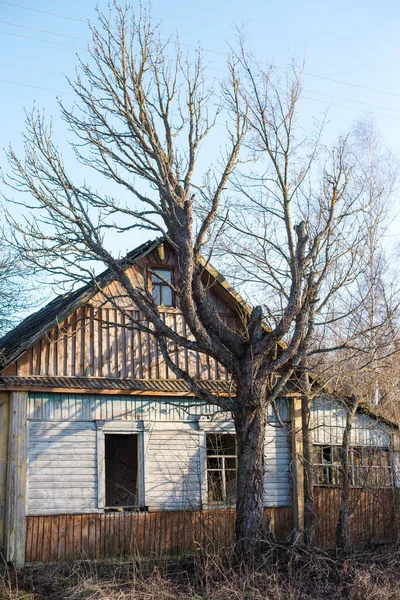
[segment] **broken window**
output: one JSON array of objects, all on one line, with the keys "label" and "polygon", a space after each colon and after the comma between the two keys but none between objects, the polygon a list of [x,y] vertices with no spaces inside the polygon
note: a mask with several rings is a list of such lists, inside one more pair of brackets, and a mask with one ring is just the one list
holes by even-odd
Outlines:
[{"label": "broken window", "polygon": [[[350,453],[351,483],[353,487],[368,488],[390,487],[392,484],[392,471],[390,461],[389,449],[376,447],[351,447]],[[342,473],[340,455],[340,446],[315,445],[313,461],[314,467],[314,484],[320,486],[342,486]]]},{"label": "broken window", "polygon": [[392,472],[389,452],[389,448],[371,447],[353,447],[351,451],[353,473],[352,474],[352,482],[355,487],[378,488],[391,487],[392,483]]},{"label": "broken window", "polygon": [[207,455],[207,476],[208,498],[208,503],[234,504],[236,500],[236,475],[237,469],[236,440],[235,436],[231,434],[213,434],[206,435]]},{"label": "broken window", "polygon": [[314,465],[314,484],[320,486],[336,486],[341,484],[340,461],[340,446],[320,446],[314,446],[314,455],[313,459]]},{"label": "broken window", "polygon": [[140,502],[139,495],[139,435],[135,434],[105,434],[105,468],[106,508],[130,507],[132,508],[138,506]]},{"label": "broken window", "polygon": [[173,306],[173,295],[172,290],[169,284],[172,284],[172,269],[154,269],[154,271],[151,275],[152,296],[156,304],[171,307],[169,306]]}]

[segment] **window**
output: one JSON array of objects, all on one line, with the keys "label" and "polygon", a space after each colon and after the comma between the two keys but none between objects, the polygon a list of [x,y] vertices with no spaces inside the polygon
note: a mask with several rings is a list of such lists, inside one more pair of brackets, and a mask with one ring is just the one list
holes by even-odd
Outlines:
[{"label": "window", "polygon": [[107,508],[132,508],[138,506],[139,502],[139,435],[135,434],[105,434],[105,503]]},{"label": "window", "polygon": [[314,484],[321,486],[336,486],[341,484],[340,461],[340,446],[314,446],[313,460],[314,466]]},{"label": "window", "polygon": [[392,472],[390,462],[389,449],[376,447],[355,447],[351,449],[352,463],[352,482],[355,487],[382,488],[387,487],[391,487],[392,483]]},{"label": "window", "polygon": [[173,295],[171,287],[165,282],[172,284],[173,283],[172,278],[172,269],[167,269],[161,268],[159,269],[154,269],[154,271],[151,275],[152,295],[154,300],[157,305],[169,306],[173,306]]},{"label": "window", "polygon": [[236,439],[234,435],[230,434],[207,434],[206,438],[207,454],[207,481],[208,503],[217,503],[230,505],[235,503],[236,499],[236,474],[237,468],[236,445]]},{"label": "window", "polygon": [[[350,452],[351,482],[353,487],[379,488],[392,486],[392,471],[390,463],[389,448],[367,447],[351,447]],[[342,478],[340,454],[340,446],[321,446],[316,445],[314,448],[314,455],[313,459],[314,467],[314,484],[320,486],[338,486],[342,485]]]}]

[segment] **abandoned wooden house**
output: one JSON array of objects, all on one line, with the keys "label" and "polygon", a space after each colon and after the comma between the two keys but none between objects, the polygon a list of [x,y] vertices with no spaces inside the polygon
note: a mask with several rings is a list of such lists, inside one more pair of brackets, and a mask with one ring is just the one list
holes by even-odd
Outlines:
[{"label": "abandoned wooden house", "polygon": [[[127,326],[127,314],[139,319],[137,308],[129,304],[107,271],[102,279],[104,294],[91,285],[55,299],[1,339],[0,387],[0,540],[6,559],[20,565],[37,561],[67,560],[81,557],[100,558],[124,555],[192,551],[201,546],[229,543],[233,539],[236,468],[235,429],[230,415],[195,399],[184,381],[177,379],[165,364],[152,337]],[[386,540],[395,536],[395,488],[397,484],[397,428],[365,411],[358,411],[352,431],[352,485],[358,495],[354,510],[352,538],[354,543]],[[294,391],[278,402],[280,421],[269,408],[265,440],[265,517],[277,537],[283,538],[302,528],[304,515],[300,398]],[[334,543],[340,489],[339,448],[346,418],[346,404],[326,395],[314,401],[311,427],[315,449],[314,490],[317,522],[315,542],[326,547]],[[128,275],[136,285],[148,285],[168,323],[186,336],[185,324],[167,284],[145,270],[150,267],[165,279],[174,278],[174,257],[160,241],[147,242],[129,254]],[[222,395],[230,391],[229,375],[214,359],[174,346],[174,359],[206,388]],[[224,319],[233,327],[243,301],[214,268],[208,265],[209,294]],[[116,309],[115,302],[124,304],[124,313]],[[114,302],[105,301],[105,292],[115,298]]]}]

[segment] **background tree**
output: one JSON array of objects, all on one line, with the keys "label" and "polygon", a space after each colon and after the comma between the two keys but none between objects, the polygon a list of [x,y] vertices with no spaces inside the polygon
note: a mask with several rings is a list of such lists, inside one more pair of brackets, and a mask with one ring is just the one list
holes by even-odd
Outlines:
[{"label": "background tree", "polygon": [[398,164],[389,150],[384,147],[372,119],[367,117],[356,123],[352,133],[352,144],[357,161],[357,183],[366,208],[362,249],[364,266],[351,289],[351,294],[345,297],[346,309],[344,318],[332,320],[329,335],[338,350],[316,366],[325,380],[330,379],[336,389],[349,396],[356,388],[358,395],[374,407],[389,411],[391,417],[396,417],[399,374],[399,315],[400,301],[397,270],[394,264],[394,248],[390,249],[388,230],[393,219],[398,177]]},{"label": "background tree", "polygon": [[[193,63],[182,56],[178,43],[163,42],[145,10],[136,15],[130,7],[115,6],[111,16],[99,15],[99,26],[92,26],[93,44],[88,64],[81,62],[76,80],[71,85],[78,99],[73,111],[61,105],[62,115],[74,135],[73,146],[79,163],[122,187],[126,202],[73,180],[42,116],[34,111],[27,118],[24,160],[11,149],[8,154],[11,170],[6,184],[34,199],[33,219],[21,224],[10,217],[15,232],[14,241],[29,263],[63,281],[96,281],[93,265],[96,260],[107,266],[150,325],[135,321],[129,325],[154,335],[167,365],[200,398],[231,412],[236,426],[238,459],[236,531],[240,549],[252,552],[262,536],[265,420],[267,403],[274,401],[282,392],[312,341],[318,296],[328,280],[331,287],[356,270],[358,233],[359,199],[352,186],[352,165],[345,140],[339,140],[337,147],[319,154],[319,130],[299,139],[295,128],[301,78],[292,71],[282,83],[271,70],[266,72],[245,54],[243,47],[227,61],[228,77],[219,90],[207,88],[200,51]],[[205,252],[207,261],[223,226],[228,234],[234,219],[227,219],[227,208],[233,216],[237,198],[226,192],[231,185],[251,204],[252,225],[271,220],[267,241],[260,241],[265,266],[256,273],[257,280],[267,279],[280,296],[279,310],[269,310],[269,300],[249,311],[244,307],[238,314],[240,326],[231,330],[208,301],[207,288],[202,279]],[[178,266],[174,292],[192,337],[187,340],[165,324],[148,290],[134,287],[125,271],[130,261],[116,257],[107,244],[107,233],[111,230],[131,235],[139,228],[161,233],[176,255]],[[225,400],[199,388],[195,379],[177,365],[168,349],[171,343],[209,354],[230,371],[237,394]],[[226,118],[226,134],[218,165],[213,159],[204,167],[203,144],[210,136],[217,119]],[[247,256],[249,228],[240,230],[236,221],[234,235],[239,235],[244,261]],[[344,242],[352,247],[342,262]],[[237,218],[243,217],[246,206],[242,203]],[[240,162],[253,160],[254,169]],[[253,229],[250,241],[259,240]]]},{"label": "background tree", "polygon": [[33,307],[37,301],[34,294],[27,269],[23,264],[20,257],[4,240],[0,245],[0,335],[4,335],[27,311]]}]

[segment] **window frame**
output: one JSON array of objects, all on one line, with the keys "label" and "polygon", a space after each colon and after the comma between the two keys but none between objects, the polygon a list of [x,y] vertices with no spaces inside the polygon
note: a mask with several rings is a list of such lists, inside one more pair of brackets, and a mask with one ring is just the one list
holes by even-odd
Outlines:
[{"label": "window frame", "polygon": [[[377,446],[352,446],[351,451],[352,481],[352,487],[358,488],[377,489],[388,489],[394,487],[394,483],[393,472],[390,448]],[[355,464],[354,457],[354,451],[361,451],[361,464]],[[387,465],[382,464],[382,457],[387,455]],[[379,466],[373,463],[379,455]],[[366,461],[363,460],[366,456]],[[382,473],[383,475],[383,483],[382,480]]]},{"label": "window frame", "polygon": [[[391,451],[389,447],[373,446],[365,446],[351,445],[350,450],[351,487],[357,489],[389,489],[394,487],[394,477]],[[340,488],[342,485],[341,479],[340,460],[336,462],[332,460],[334,456],[334,449],[340,450],[341,446],[333,444],[313,444],[313,485],[317,487],[331,487]],[[331,462],[324,462],[323,456],[324,448],[330,448],[331,456]],[[315,462],[315,458],[317,451],[321,452],[322,461]],[[379,455],[379,465],[373,465],[374,455]],[[361,464],[356,464],[355,459],[356,453],[361,457]],[[324,474],[325,481],[323,483],[319,482],[321,470]],[[387,464],[383,466],[382,461],[382,456],[387,456]],[[379,475],[383,473],[383,484]],[[361,473],[366,473],[367,476],[362,477]],[[368,462],[364,461],[366,456]]]},{"label": "window frame", "polygon": [[[231,507],[235,505],[236,501],[236,493],[235,498],[229,501],[227,497],[227,485],[226,472],[235,470],[237,478],[237,438],[234,431],[228,431],[213,430],[205,432],[204,440],[205,450],[205,489],[207,501],[207,505],[210,507]],[[227,454],[215,454],[209,455],[208,450],[207,437],[212,435],[215,436],[221,436],[228,435],[234,438],[235,446],[235,455]],[[209,483],[209,472],[222,472],[222,500],[210,501]],[[208,467],[208,458],[214,458],[221,462],[223,468]],[[231,459],[235,459],[235,469],[227,468],[226,463],[227,459]]]},{"label": "window frame", "polygon": [[[340,462],[334,460],[334,449],[340,450],[340,445],[320,444],[313,444],[313,485],[320,487],[341,487],[340,478]],[[330,449],[330,460],[324,460],[324,449]],[[318,462],[315,462],[316,451],[320,451],[322,459]],[[320,482],[320,473],[323,473],[323,480]]]},{"label": "window frame", "polygon": [[[132,510],[140,507],[140,477],[141,469],[140,446],[140,435],[136,432],[130,432],[118,433],[114,432],[104,432],[105,446],[105,470],[104,472],[105,476],[104,480],[105,484],[105,497],[106,503],[105,510]],[[135,504],[113,504],[107,501],[107,450],[107,438],[109,439],[114,436],[131,436],[135,439],[136,449],[136,461],[131,462],[135,462],[136,478],[134,494],[135,496]],[[110,479],[110,473],[109,471],[108,476]]]},{"label": "window frame", "polygon": [[[174,268],[170,266],[159,264],[155,264],[149,267],[148,274],[148,287],[151,294],[154,300],[153,291],[154,285],[160,289],[160,297],[161,303],[156,305],[163,308],[176,308],[175,295],[173,289],[169,286],[161,279],[159,279],[159,282],[154,282],[152,277],[157,277],[156,275],[157,271],[169,271],[171,274],[171,285],[174,286]],[[165,304],[162,302],[163,298],[163,288],[168,288],[171,294],[171,304]]]},{"label": "window frame", "polygon": [[104,512],[112,508],[124,510],[124,507],[108,507],[106,504],[106,486],[105,435],[138,435],[138,466],[137,483],[138,491],[137,496],[138,500],[137,505],[130,510],[146,510],[145,499],[146,460],[145,459],[145,440],[146,432],[143,423],[139,422],[103,421],[96,421],[97,435],[97,506],[98,512]]}]

